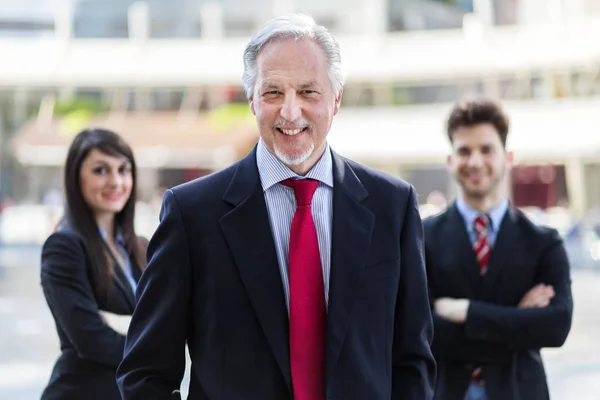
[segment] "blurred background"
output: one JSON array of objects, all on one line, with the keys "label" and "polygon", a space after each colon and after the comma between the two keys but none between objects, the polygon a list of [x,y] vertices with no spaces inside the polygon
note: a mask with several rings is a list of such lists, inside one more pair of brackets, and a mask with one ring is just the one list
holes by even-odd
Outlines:
[{"label": "blurred background", "polygon": [[293,11],[306,11],[331,30],[341,45],[343,60],[348,76],[341,109],[328,136],[332,147],[341,154],[410,181],[418,190],[423,217],[439,211],[455,198],[455,188],[444,167],[449,147],[444,132],[444,121],[453,102],[465,96],[482,94],[501,99],[512,121],[508,144],[518,160],[508,183],[512,201],[538,223],[554,226],[563,235],[572,264],[575,311],[573,328],[565,347],[543,351],[553,400],[600,399],[600,286],[600,0],[145,0],[0,0],[0,399],[36,399],[49,378],[51,367],[59,351],[54,325],[42,295],[39,280],[40,247],[62,212],[62,167],[71,138],[87,125],[106,127],[121,133],[134,148],[139,166],[139,200],[136,221],[137,232],[149,237],[156,227],[162,193],[167,188],[222,168],[246,154],[257,140],[257,132],[241,86],[242,52],[251,34],[270,17]]}]

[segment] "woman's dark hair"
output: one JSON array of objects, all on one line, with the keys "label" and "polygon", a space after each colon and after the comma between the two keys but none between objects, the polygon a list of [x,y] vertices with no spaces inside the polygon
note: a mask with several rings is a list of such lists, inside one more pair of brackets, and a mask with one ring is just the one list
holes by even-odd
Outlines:
[{"label": "woman's dark hair", "polygon": [[134,223],[137,184],[136,179],[136,165],[132,150],[126,142],[118,135],[111,131],[103,129],[86,129],[76,135],[69,148],[65,166],[64,181],[66,193],[66,205],[65,212],[61,226],[66,225],[77,231],[83,240],[92,270],[92,281],[95,293],[99,299],[105,299],[108,293],[109,283],[114,273],[115,261],[102,237],[93,212],[84,199],[81,189],[80,181],[81,165],[92,149],[96,149],[105,154],[113,156],[125,156],[131,164],[132,178],[132,187],[131,194],[124,207],[115,217],[114,234],[118,232],[122,234],[127,252],[133,256],[138,268],[142,271],[146,266],[145,249],[140,238],[135,234]]}]

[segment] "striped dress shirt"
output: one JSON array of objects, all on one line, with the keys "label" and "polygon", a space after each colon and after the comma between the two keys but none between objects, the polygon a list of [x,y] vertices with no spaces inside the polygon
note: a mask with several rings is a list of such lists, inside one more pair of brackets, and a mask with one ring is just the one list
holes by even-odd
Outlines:
[{"label": "striped dress shirt", "polygon": [[289,314],[289,246],[291,225],[296,209],[296,201],[293,189],[279,183],[284,180],[290,178],[302,179],[307,178],[318,180],[319,184],[313,197],[311,205],[311,210],[317,233],[323,276],[325,301],[326,307],[328,303],[330,268],[333,195],[333,181],[332,158],[330,148],[327,144],[324,154],[313,168],[303,177],[298,175],[286,166],[269,151],[260,139],[257,148],[257,166],[266,202],[273,239],[275,244],[286,304]]}]

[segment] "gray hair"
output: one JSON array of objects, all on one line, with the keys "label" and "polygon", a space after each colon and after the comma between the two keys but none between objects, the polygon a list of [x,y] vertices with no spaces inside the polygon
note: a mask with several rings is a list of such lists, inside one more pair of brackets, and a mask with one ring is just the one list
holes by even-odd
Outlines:
[{"label": "gray hair", "polygon": [[329,64],[329,75],[333,90],[336,95],[342,89],[345,82],[345,74],[342,67],[339,44],[328,30],[323,26],[317,24],[311,16],[304,14],[293,14],[288,16],[278,17],[266,23],[251,39],[245,49],[243,57],[244,65],[244,70],[242,79],[246,95],[249,99],[253,95],[256,82],[256,67],[257,55],[265,45],[276,39],[291,39],[295,40],[308,39],[312,40],[323,49]]}]

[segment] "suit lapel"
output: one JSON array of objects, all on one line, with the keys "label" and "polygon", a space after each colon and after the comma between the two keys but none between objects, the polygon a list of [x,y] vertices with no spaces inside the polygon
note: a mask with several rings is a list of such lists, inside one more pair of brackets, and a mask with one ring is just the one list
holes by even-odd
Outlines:
[{"label": "suit lapel", "polygon": [[139,267],[135,259],[135,258],[130,256],[130,261],[132,268],[133,277],[135,282],[138,283],[141,276],[142,272]]},{"label": "suit lapel", "polygon": [[512,253],[511,248],[511,243],[514,243],[516,233],[515,224],[515,219],[517,218],[516,211],[509,207],[505,216],[502,220],[494,245],[492,249],[488,263],[488,268],[486,273],[483,277],[482,284],[482,289],[484,293],[489,292],[492,290],[495,283],[500,275],[503,268]]},{"label": "suit lapel", "polygon": [[352,169],[340,156],[332,151],[334,182],[331,263],[331,272],[329,295],[327,346],[327,375],[329,380],[333,377],[332,372],[339,357],[346,330],[351,314],[353,303],[360,285],[365,266],[374,223],[374,214],[360,202],[369,195]]},{"label": "suit lapel", "polygon": [[[111,280],[116,290],[121,293],[132,312],[135,308],[136,302],[135,294],[129,283],[125,274],[117,259],[112,252],[108,246],[104,242],[104,248],[108,253],[112,259],[114,263],[114,274]],[[67,223],[64,229],[73,233],[79,236],[79,233],[75,230]],[[110,290],[112,291],[112,287]]]},{"label": "suit lapel", "polygon": [[256,148],[239,163],[229,186],[223,197],[224,201],[235,207],[220,219],[220,225],[237,267],[251,303],[277,362],[291,391],[291,377],[289,361],[289,323],[277,256],[269,221],[266,205],[256,163]]},{"label": "suit lapel", "polygon": [[[131,309],[132,311],[135,307],[136,301],[134,292],[124,272],[122,267],[117,259],[109,249],[108,251],[115,264],[114,267],[114,276],[113,281],[120,292],[122,293]],[[134,267],[134,265],[131,266]]]}]

